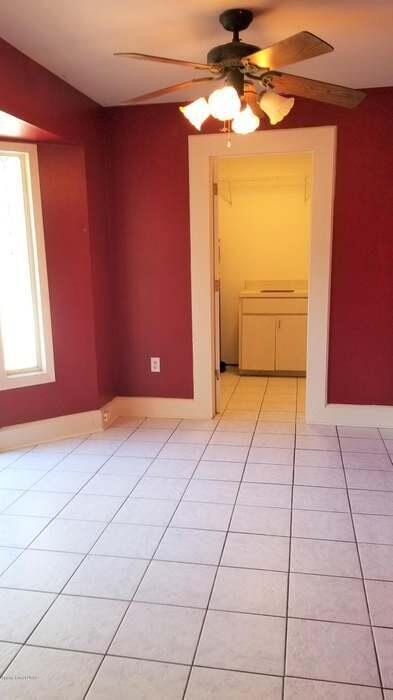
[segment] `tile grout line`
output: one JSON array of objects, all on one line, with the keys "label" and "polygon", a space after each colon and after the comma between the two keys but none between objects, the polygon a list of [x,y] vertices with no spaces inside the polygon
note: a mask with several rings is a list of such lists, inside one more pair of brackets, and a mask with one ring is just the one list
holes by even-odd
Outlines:
[{"label": "tile grout line", "polygon": [[287,660],[288,640],[289,601],[290,591],[291,564],[292,542],[293,510],[294,485],[295,481],[295,473],[297,434],[297,419],[298,411],[299,389],[299,383],[297,378],[296,381],[296,401],[295,424],[295,438],[293,456],[293,468],[292,475],[290,521],[289,526],[289,540],[288,563],[287,585],[286,602],[285,630],[284,635],[283,671],[282,688],[282,700],[284,700],[285,692],[285,684]]},{"label": "tile grout line", "polygon": [[[14,501],[8,504],[4,509],[0,511],[0,515],[5,515],[8,517],[23,517],[40,518],[49,516],[24,513],[9,513],[8,509],[14,506],[18,500],[28,493],[39,494],[53,494],[70,496],[69,501],[61,507],[61,511],[76,495],[95,496],[105,498],[120,498],[122,497],[112,494],[79,493],[89,482],[94,476],[113,476],[122,477],[124,474],[98,474],[100,468],[93,474],[86,472],[63,472],[66,474],[70,473],[75,474],[89,474],[89,478],[81,488],[77,491],[72,492],[66,491],[53,491],[47,490],[43,491],[36,489],[28,489]],[[228,483],[239,483],[239,478],[221,479],[210,477],[198,477],[174,476],[162,474],[148,475],[148,470],[154,465],[155,459],[153,459],[151,464],[145,467],[144,475],[146,479],[155,479],[162,478],[170,480],[184,479],[188,481],[199,482],[215,482],[223,484]],[[330,486],[317,484],[303,483],[297,483],[293,485],[304,488],[330,490],[347,492],[346,486]],[[243,479],[242,483],[247,484],[270,486],[291,486],[290,481],[277,481],[251,480]],[[388,494],[393,493],[393,489],[376,489],[364,487],[348,487],[349,492],[357,491],[375,493],[384,493]],[[293,465],[259,464],[247,461],[247,466],[274,467],[287,467],[292,469]],[[240,463],[229,460],[200,460],[191,460],[192,461],[198,461],[198,467],[202,463],[209,461],[220,462],[230,465]],[[393,517],[393,513],[374,513],[359,511],[354,511],[355,514],[368,515],[385,515],[389,517]],[[319,508],[298,508],[295,510],[308,510],[326,512],[347,512],[349,511],[329,510],[329,511]],[[341,468],[336,468],[314,467],[317,469],[333,471],[340,471]],[[169,501],[174,499],[156,496],[155,500]],[[144,500],[152,498],[145,496],[136,496],[133,498]],[[258,506],[261,507],[286,509],[281,506]],[[190,460],[173,459],[173,461],[181,462]],[[214,502],[219,505],[225,503],[223,500]],[[0,489],[0,493],[4,490],[19,490],[17,489]],[[225,447],[231,447],[234,445],[218,445]],[[126,457],[121,457],[121,459],[129,459]],[[71,518],[82,520],[84,518]],[[392,472],[386,471],[387,475]]]},{"label": "tile grout line", "polygon": [[[39,515],[32,515],[25,513],[7,513],[6,511],[0,512],[0,516],[5,516],[11,518],[28,518],[35,519],[46,518],[50,521],[60,516],[63,509],[69,506],[75,496],[81,496],[101,498],[122,498],[122,496],[107,494],[80,493],[93,477],[98,476],[98,474],[94,474],[79,490],[73,493],[67,492],[39,492],[33,491],[33,493],[66,495],[72,496],[61,508],[57,514],[51,518]],[[211,482],[221,484],[236,484],[240,483],[238,479],[234,480],[198,479],[183,477],[168,477],[164,476],[160,477],[156,476],[151,477],[147,476],[146,471],[141,475],[147,480],[152,479],[183,480],[201,483],[205,484]],[[297,507],[292,510],[303,512],[341,514],[348,514],[349,510]],[[125,500],[131,497],[135,501],[148,501],[153,500],[163,502],[173,502],[177,500],[176,498],[161,498],[157,496],[152,497],[148,496],[132,496],[132,489],[126,497],[125,495]],[[393,513],[387,513],[363,511],[353,511],[354,515],[387,518],[393,518]],[[231,502],[221,501],[190,499],[184,499],[184,503],[194,503],[230,506]],[[245,485],[252,485],[288,487],[290,483],[244,481],[240,482]],[[61,520],[68,520],[72,521],[105,523],[109,520],[101,520],[94,518],[87,519],[82,517],[69,517],[60,517]],[[281,506],[238,504],[248,508],[256,508],[274,510],[289,510],[291,509]],[[393,491],[389,491],[366,489],[349,489],[350,492],[354,491],[358,491],[366,493],[373,493],[393,494]],[[298,486],[310,488],[317,488],[347,492],[345,488],[325,487],[315,487],[311,485],[304,485],[294,484],[294,486]],[[22,549],[25,547],[13,544],[4,544],[0,547]],[[135,523],[125,520],[123,521],[117,521],[123,524],[145,524],[143,523]],[[381,543],[387,546],[393,546],[393,543]],[[38,537],[42,533],[42,529],[34,538]],[[209,530],[214,530],[214,528],[202,528]],[[47,527],[50,523],[47,523],[43,528]],[[137,477],[139,482],[141,477]]]},{"label": "tile grout line", "polygon": [[[282,675],[267,672],[261,673],[257,671],[240,670],[213,666],[205,666],[197,663],[193,667],[208,670],[227,671],[244,675],[255,675],[264,677],[275,678],[282,680]],[[322,678],[311,679],[304,676],[295,676],[291,675],[287,677],[301,680],[321,682],[328,684],[340,685],[356,688],[368,688],[381,690],[380,686],[375,686],[367,684],[356,684],[344,681],[334,681]],[[165,661],[158,659],[153,661],[149,658],[144,657],[126,656],[119,654],[107,654],[111,658],[117,658],[127,660],[132,660],[174,666],[178,666],[188,668],[188,664],[181,662]],[[99,652],[77,650],[75,651],[58,647],[44,647],[37,645],[29,645],[29,648],[48,649],[60,651],[68,653],[86,654],[92,656],[101,656]]]},{"label": "tile grout line", "polygon": [[[353,581],[358,581],[362,578],[348,575],[317,573],[309,571],[304,571],[298,570],[291,573],[298,575],[345,579]],[[262,571],[276,573],[287,573],[286,570],[260,567],[256,568],[251,566],[241,566],[233,564],[227,565],[222,563],[220,566],[224,568],[231,568],[247,571]],[[128,557],[123,555],[111,554],[96,554],[88,552],[88,556],[92,557],[109,558],[119,558],[121,559],[143,561],[151,563],[151,559],[140,557]],[[217,565],[200,562],[192,562],[179,560],[163,559],[157,559],[156,561],[167,563],[184,564],[194,564],[203,567],[213,567]],[[31,589],[20,587],[16,588],[11,586],[1,586],[0,589],[23,590],[28,590],[51,594],[55,594],[58,592],[46,590],[40,591],[38,589]],[[50,550],[36,549],[32,551],[46,552],[47,553],[74,554],[82,556],[81,552],[67,552],[55,550]],[[63,595],[96,598],[101,598],[106,596],[99,596],[67,593]],[[366,581],[372,581],[393,582],[392,579],[367,578]],[[224,534],[224,531],[210,530],[206,530],[206,532],[215,532],[219,534]],[[283,539],[289,539],[285,536],[277,536],[265,535],[268,537],[275,537]],[[345,544],[355,544],[355,541],[344,541]],[[253,535],[256,533],[238,533],[234,532],[234,534],[249,534]],[[342,542],[335,540],[322,540],[332,542]],[[292,538],[295,539],[310,539],[308,538]],[[315,538],[311,541],[321,541]],[[227,533],[232,534],[233,530]],[[183,530],[189,528],[179,528]]]},{"label": "tile grout line", "polygon": [[[353,516],[352,507],[348,486],[347,477],[344,468],[344,477],[346,485],[346,489],[350,515],[355,539],[354,545],[355,544],[358,562],[361,575],[361,579],[366,608],[369,622],[369,626],[372,642],[379,681],[381,690],[383,688],[382,677],[379,659],[372,622],[368,597],[365,581],[361,557],[359,548],[358,537]],[[343,456],[341,450],[341,442],[340,445],[340,452],[344,464]],[[382,691],[384,696],[383,689]]]},{"label": "tile grout line", "polygon": [[[185,700],[188,688],[198,649],[209,607],[219,568],[229,531],[231,520],[237,497],[237,495],[232,506],[232,511],[224,537],[221,549],[221,552],[216,565],[216,570],[213,578],[205,608],[196,642],[194,652],[190,664],[182,696],[182,700]],[[240,381],[240,376],[233,387],[233,388],[227,401],[222,415],[224,415],[226,409],[235,393]],[[245,458],[242,472],[242,476],[246,467],[247,460]],[[221,419],[221,417],[216,426],[215,433]],[[237,491],[239,491],[241,481],[240,479]]]},{"label": "tile grout line", "polygon": [[[97,601],[101,600],[128,604],[132,603],[161,607],[176,608],[198,610],[203,611],[207,609],[204,606],[178,603],[165,603],[160,601],[145,599],[134,600],[129,598],[116,598],[108,596],[99,596],[74,593],[62,593],[61,595],[68,598],[86,598]],[[315,617],[304,617],[300,615],[289,615],[288,619],[299,620],[309,622],[319,622],[340,625],[359,627],[370,629],[369,623]],[[239,614],[251,617],[264,618],[269,618],[285,620],[287,616],[278,614],[245,610],[238,610],[222,607],[209,607],[208,610],[219,612]],[[26,641],[24,645],[45,648],[60,648],[66,651],[75,651],[74,649],[54,646]],[[252,571],[263,571],[269,573],[287,573],[282,571],[259,569],[248,569]],[[76,651],[84,653],[92,653],[100,655],[105,654],[106,656],[109,652],[96,652],[81,649]],[[37,589],[15,589],[29,592],[48,593],[48,591],[41,591]],[[20,642],[10,642],[5,639],[0,639],[0,643],[5,643],[18,645],[23,644]],[[391,630],[391,626],[378,624],[374,626],[380,629],[384,629]],[[334,577],[337,578],[354,581],[359,581],[361,580],[347,577]],[[139,658],[123,654],[115,654],[129,658]],[[211,568],[217,568],[217,565],[205,565]],[[7,590],[16,590],[11,587],[3,587]],[[160,562],[163,560],[151,560],[150,563],[158,561]],[[301,576],[310,575],[299,572]],[[312,574],[316,577],[320,574]],[[164,663],[171,663],[168,660]],[[172,663],[182,663],[177,661]],[[184,665],[190,665],[184,662]]]},{"label": "tile grout line", "polygon": [[[230,530],[233,514],[235,509],[243,478],[247,465],[247,459],[250,452],[253,438],[255,434],[257,424],[262,408],[264,398],[267,391],[268,379],[264,384],[261,401],[260,400],[258,415],[252,434],[252,438],[248,447],[240,481],[239,482],[236,496],[232,508],[232,510],[223,542],[220,555],[217,563],[216,570],[212,583],[201,625],[194,652],[190,665],[182,697],[182,700],[186,700],[191,674],[194,667],[203,632],[205,626],[206,620],[218,573]],[[236,391],[240,383],[240,376],[231,395],[231,399]]]}]

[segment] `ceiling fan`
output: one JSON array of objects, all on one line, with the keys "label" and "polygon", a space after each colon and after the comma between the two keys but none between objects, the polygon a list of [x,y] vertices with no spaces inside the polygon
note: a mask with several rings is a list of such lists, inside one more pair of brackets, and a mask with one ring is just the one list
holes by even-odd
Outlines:
[{"label": "ceiling fan", "polygon": [[[213,92],[208,99],[200,98],[180,110],[199,129],[206,118],[211,115],[225,122],[232,120],[232,128],[239,133],[249,133],[258,127],[260,117],[267,113],[272,124],[281,120],[292,108],[294,102],[293,95],[348,108],[356,107],[366,95],[363,91],[280,72],[281,66],[290,65],[334,50],[332,46],[309,31],[302,31],[264,49],[244,42],[239,38],[239,33],[247,28],[253,20],[253,13],[246,9],[229,9],[220,14],[219,20],[223,28],[233,33],[232,42],[214,47],[208,52],[206,63],[161,57],[146,54],[121,52],[114,55],[128,58],[182,66],[207,71],[212,75],[192,79],[132,98],[122,104],[129,105],[145,101],[204,83],[213,85],[216,81],[225,80],[225,86]],[[257,95],[257,86],[261,88],[262,94]]]}]

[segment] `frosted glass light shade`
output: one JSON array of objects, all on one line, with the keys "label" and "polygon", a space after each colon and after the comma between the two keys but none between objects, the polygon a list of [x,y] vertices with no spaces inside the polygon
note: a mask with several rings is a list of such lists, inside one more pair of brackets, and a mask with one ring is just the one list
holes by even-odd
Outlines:
[{"label": "frosted glass light shade", "polygon": [[232,130],[236,133],[241,134],[245,134],[254,132],[259,126],[260,120],[253,112],[249,105],[248,105],[235,116],[232,122]]},{"label": "frosted glass light shade", "polygon": [[226,86],[216,90],[209,96],[208,103],[211,115],[217,119],[223,121],[232,120],[240,110],[241,104],[237,91],[231,86]]},{"label": "frosted glass light shade", "polygon": [[295,102],[294,98],[287,98],[269,90],[264,93],[261,98],[259,104],[261,108],[267,115],[271,124],[273,125],[279,123],[291,110]]},{"label": "frosted glass light shade", "polygon": [[185,106],[181,106],[179,109],[190,122],[194,127],[200,130],[203,123],[210,115],[209,106],[205,98],[200,98]]}]

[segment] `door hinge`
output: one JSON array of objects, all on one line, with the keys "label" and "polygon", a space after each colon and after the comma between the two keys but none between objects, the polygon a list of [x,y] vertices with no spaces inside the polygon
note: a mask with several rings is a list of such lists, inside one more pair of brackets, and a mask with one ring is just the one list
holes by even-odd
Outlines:
[{"label": "door hinge", "polygon": [[218,382],[220,379],[220,372],[217,368],[215,371],[215,378]]},{"label": "door hinge", "polygon": [[218,194],[218,184],[219,183],[215,182],[213,184],[213,195],[217,196]]},{"label": "door hinge", "polygon": [[220,279],[215,279],[214,282],[214,291],[216,292],[220,292]]}]

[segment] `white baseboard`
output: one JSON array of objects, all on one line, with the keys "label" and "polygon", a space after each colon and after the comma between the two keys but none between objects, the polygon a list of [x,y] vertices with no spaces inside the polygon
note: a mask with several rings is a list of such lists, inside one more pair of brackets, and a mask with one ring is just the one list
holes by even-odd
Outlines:
[{"label": "white baseboard", "polygon": [[161,398],[155,397],[124,397],[118,396],[111,403],[112,409],[117,416],[127,416],[161,418],[184,418],[207,419],[212,417],[207,409],[205,404],[194,399]]},{"label": "white baseboard", "polygon": [[42,420],[0,428],[0,452],[41,443],[54,441],[100,431],[103,431],[103,417],[101,409],[86,412],[73,414]]},{"label": "white baseboard", "polygon": [[101,431],[108,427],[120,416],[179,418],[205,418],[209,417],[200,402],[190,399],[176,399],[141,397],[116,397],[98,410],[63,416],[0,428],[0,452],[63,439]]},{"label": "white baseboard", "polygon": [[[207,419],[212,417],[206,410],[206,405],[191,399],[181,399],[138,397],[117,397],[109,404],[112,421],[119,416],[170,418],[186,418]],[[306,411],[306,421],[310,423],[354,426],[365,427],[393,427],[393,407],[387,406],[340,404],[328,404],[318,411],[314,406],[311,411]]]},{"label": "white baseboard", "polygon": [[[118,416],[164,418],[184,418],[207,419],[211,417],[206,409],[206,405],[193,399],[179,399],[144,397],[116,397],[99,410],[90,411],[0,428],[0,452],[41,443],[64,439],[101,431],[115,421]],[[365,427],[393,427],[393,406],[380,406],[333,404],[327,404],[321,411],[314,407],[305,413],[307,423],[342,425]]]},{"label": "white baseboard", "polygon": [[310,423],[348,426],[389,428],[393,427],[393,406],[340,404],[327,404],[321,408],[314,406],[308,411],[306,407],[306,422]]},{"label": "white baseboard", "polygon": [[116,405],[116,397],[102,406],[100,410],[102,418],[102,423],[103,429],[109,428],[114,421],[121,415],[117,410]]}]

